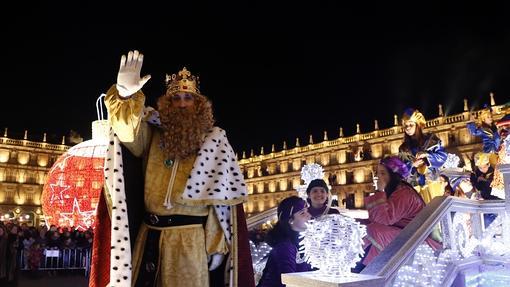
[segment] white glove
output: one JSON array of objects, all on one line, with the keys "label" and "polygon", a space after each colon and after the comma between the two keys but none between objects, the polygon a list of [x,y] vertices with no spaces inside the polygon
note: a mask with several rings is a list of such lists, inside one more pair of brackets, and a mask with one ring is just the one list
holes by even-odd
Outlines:
[{"label": "white glove", "polygon": [[116,86],[120,96],[123,97],[127,97],[135,93],[141,89],[145,83],[149,80],[151,76],[147,75],[140,79],[140,73],[143,62],[143,55],[136,50],[128,52],[127,59],[125,55],[122,55],[121,59],[120,66],[117,78],[117,84]]},{"label": "white glove", "polygon": [[216,253],[211,256],[208,256],[209,266],[209,271],[212,271],[219,267],[223,261],[225,255],[217,253]]}]

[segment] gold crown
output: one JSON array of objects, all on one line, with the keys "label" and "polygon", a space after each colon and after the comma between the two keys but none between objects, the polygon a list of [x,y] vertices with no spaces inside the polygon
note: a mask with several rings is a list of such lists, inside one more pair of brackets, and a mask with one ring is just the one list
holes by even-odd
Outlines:
[{"label": "gold crown", "polygon": [[484,109],[480,114],[479,118],[479,122],[477,123],[481,124],[483,123],[485,119],[491,117],[492,115],[491,110],[489,109]]},{"label": "gold crown", "polygon": [[426,120],[422,113],[417,110],[414,110],[412,114],[410,116],[408,113],[404,113],[403,117],[402,118],[402,125],[405,125],[406,122],[409,121],[415,122],[417,125],[423,128],[426,124]]},{"label": "gold crown", "polygon": [[476,166],[479,167],[486,165],[486,164],[490,163],[490,155],[489,153],[477,152],[474,157],[475,163]]},{"label": "gold crown", "polygon": [[167,93],[188,92],[200,95],[199,86],[199,77],[192,75],[190,71],[188,71],[185,67],[176,74],[168,75],[167,73],[166,77]]}]

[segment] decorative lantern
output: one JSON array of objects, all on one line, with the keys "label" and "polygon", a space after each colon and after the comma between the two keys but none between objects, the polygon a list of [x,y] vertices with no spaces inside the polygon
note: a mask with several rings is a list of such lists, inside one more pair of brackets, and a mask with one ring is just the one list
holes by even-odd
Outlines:
[{"label": "decorative lantern", "polygon": [[[58,158],[48,173],[43,189],[42,198],[42,207],[46,222],[49,224],[60,226],[74,227],[80,230],[85,230],[94,226],[94,221],[96,210],[104,183],[104,159],[107,151],[109,125],[107,120],[103,120],[102,109],[100,120],[92,122],[92,140],[86,141],[74,146]],[[98,100],[102,100],[103,94]]]},{"label": "decorative lantern", "polygon": [[311,181],[315,179],[323,179],[324,177],[324,171],[322,166],[318,164],[314,163],[312,164],[308,164],[304,166],[303,167],[301,171],[301,178],[304,182],[304,185],[301,185],[297,187],[298,195],[306,201],[307,197],[306,190]]},{"label": "decorative lantern", "polygon": [[338,214],[328,214],[320,217],[307,223],[307,229],[301,233],[300,253],[304,255],[304,261],[310,263],[312,267],[317,267],[322,274],[329,275],[345,276],[350,274],[351,270],[362,257],[364,253],[363,246],[363,237],[366,236],[366,226],[362,225],[352,218]]}]

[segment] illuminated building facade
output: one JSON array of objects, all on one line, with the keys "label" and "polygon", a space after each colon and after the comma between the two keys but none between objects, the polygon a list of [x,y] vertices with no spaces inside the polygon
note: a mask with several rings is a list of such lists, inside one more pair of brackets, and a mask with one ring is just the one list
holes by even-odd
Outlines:
[{"label": "illuminated building facade", "polygon": [[26,130],[23,139],[17,139],[9,138],[7,129],[6,128],[2,137],[0,137],[0,220],[5,221],[14,220],[20,223],[26,223],[30,226],[39,224],[44,221],[42,216],[41,201],[41,195],[46,176],[51,167],[60,155],[66,152],[71,146],[65,145],[64,138],[61,144],[56,144],[46,143],[46,133],[40,142],[36,141],[28,140],[27,132]]}]

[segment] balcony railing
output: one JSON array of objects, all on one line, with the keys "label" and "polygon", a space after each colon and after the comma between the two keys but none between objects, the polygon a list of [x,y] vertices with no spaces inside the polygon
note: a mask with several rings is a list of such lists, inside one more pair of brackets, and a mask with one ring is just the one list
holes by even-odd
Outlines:
[{"label": "balcony railing", "polygon": [[4,138],[0,138],[0,143],[17,146],[25,146],[34,148],[51,150],[60,151],[67,151],[70,147],[65,145],[61,145],[37,142],[27,141],[29,140],[23,140]]}]

